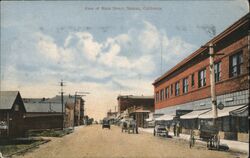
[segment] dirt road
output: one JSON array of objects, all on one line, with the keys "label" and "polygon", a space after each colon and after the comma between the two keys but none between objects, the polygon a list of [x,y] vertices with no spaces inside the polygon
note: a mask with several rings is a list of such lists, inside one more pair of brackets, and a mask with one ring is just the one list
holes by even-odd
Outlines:
[{"label": "dirt road", "polygon": [[110,130],[108,129],[102,129],[100,125],[92,125],[92,126],[76,128],[75,132],[69,135],[65,136],[61,138],[53,138],[52,141],[46,144],[42,145],[38,148],[24,155],[14,156],[20,158],[185,158],[195,158],[193,157],[202,158],[226,158],[245,157],[242,155],[237,155],[232,153],[226,152],[214,151],[208,150],[204,147],[198,146],[189,150],[188,143],[183,140],[178,140],[169,138],[165,138],[155,137],[153,135],[146,133],[133,134],[121,133],[121,129],[113,125]]}]

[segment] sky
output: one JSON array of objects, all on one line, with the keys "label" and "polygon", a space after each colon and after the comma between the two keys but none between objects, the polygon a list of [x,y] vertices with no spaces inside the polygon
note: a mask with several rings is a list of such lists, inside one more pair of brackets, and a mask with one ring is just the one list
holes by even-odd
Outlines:
[{"label": "sky", "polygon": [[205,1],[150,1],[33,1],[1,1],[1,71],[1,76],[0,90],[19,90],[22,97],[52,97],[59,94],[60,90],[59,81],[65,81],[64,93],[72,95],[76,92],[90,92],[84,98],[86,102],[85,106],[86,114],[98,120],[104,117],[108,109],[117,110],[117,95],[153,95],[154,91],[152,83],[159,77],[212,38],[220,33],[243,16],[249,11],[247,0]]}]

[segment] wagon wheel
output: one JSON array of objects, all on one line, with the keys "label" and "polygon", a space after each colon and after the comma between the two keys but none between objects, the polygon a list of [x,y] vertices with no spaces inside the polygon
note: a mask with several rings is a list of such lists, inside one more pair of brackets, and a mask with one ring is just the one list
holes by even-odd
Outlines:
[{"label": "wagon wheel", "polygon": [[194,146],[195,141],[193,129],[192,131],[191,129],[189,141],[189,146],[190,148]]}]

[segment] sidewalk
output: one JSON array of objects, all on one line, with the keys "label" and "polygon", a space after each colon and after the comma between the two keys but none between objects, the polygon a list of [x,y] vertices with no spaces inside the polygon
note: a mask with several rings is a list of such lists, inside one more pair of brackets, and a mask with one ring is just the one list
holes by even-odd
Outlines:
[{"label": "sidewalk", "polygon": [[[229,140],[221,139],[220,140],[220,144],[224,144],[228,145],[229,149],[231,150],[238,151],[242,152],[250,154],[249,153],[249,143],[242,142]],[[188,141],[189,139],[189,135],[185,134],[180,134],[180,136],[178,137],[173,136],[174,135],[173,132],[169,132],[169,136],[170,134],[174,138],[180,139],[178,138],[184,139]],[[147,132],[148,133],[152,133],[153,135],[153,128],[139,128],[139,131]],[[197,142],[202,143],[206,143],[203,141],[197,140]]]}]

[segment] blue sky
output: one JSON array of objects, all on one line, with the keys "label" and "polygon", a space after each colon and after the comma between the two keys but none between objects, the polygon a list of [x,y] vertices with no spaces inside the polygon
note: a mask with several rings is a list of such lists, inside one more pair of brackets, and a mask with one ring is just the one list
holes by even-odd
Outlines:
[{"label": "blue sky", "polygon": [[1,90],[20,90],[23,97],[52,97],[59,92],[58,82],[62,79],[66,81],[65,92],[72,94],[76,91],[90,91],[90,95],[86,96],[86,108],[88,114],[100,119],[109,108],[113,109],[117,102],[116,98],[118,94],[153,95],[153,88],[152,83],[155,79],[175,65],[213,37],[208,30],[215,29],[217,35],[248,12],[248,2],[243,0],[231,1],[137,1],[63,1],[59,2],[53,1],[47,1],[1,2]]}]

